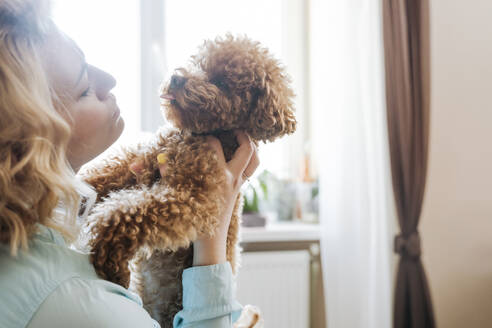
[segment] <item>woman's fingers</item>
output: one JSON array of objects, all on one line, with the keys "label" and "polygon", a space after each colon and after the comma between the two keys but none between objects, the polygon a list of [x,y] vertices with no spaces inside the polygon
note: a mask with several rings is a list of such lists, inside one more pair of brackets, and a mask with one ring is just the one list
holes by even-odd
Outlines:
[{"label": "woman's fingers", "polygon": [[[207,142],[217,155],[219,163],[222,165],[226,165],[231,174],[237,179],[242,176],[242,182],[252,175],[258,166],[259,162],[257,151],[255,146],[248,135],[243,131],[236,130],[235,133],[239,146],[234,154],[232,159],[226,164],[222,146],[218,138],[211,136],[207,136]],[[144,167],[143,161],[137,161],[130,164],[129,169],[138,179],[139,176]],[[162,177],[166,169],[167,158],[164,153],[158,154],[156,159],[159,165],[160,173]]]},{"label": "woman's fingers", "polygon": [[208,143],[216,153],[218,157],[219,162],[223,165],[225,164],[225,159],[223,149],[219,139],[213,136],[210,136],[210,135],[206,137]]},{"label": "woman's fingers", "polygon": [[129,165],[129,169],[135,177],[137,183],[140,183],[141,181],[141,172],[143,171],[144,167],[144,162],[142,161],[135,161]]},{"label": "woman's fingers", "polygon": [[134,175],[138,175],[143,169],[143,163],[139,161],[140,162],[132,162],[134,163],[130,164],[129,169]]},{"label": "woman's fingers", "polygon": [[242,174],[243,182],[253,175],[255,171],[258,167],[260,163],[257,148],[253,143],[254,148],[253,153],[248,164]]},{"label": "woman's fingers", "polygon": [[253,143],[248,135],[243,131],[234,131],[237,138],[239,145],[231,160],[227,163],[229,170],[236,177],[240,177],[243,173],[247,167],[252,157],[255,148]]},{"label": "woman's fingers", "polygon": [[[144,164],[143,161],[138,161],[131,163],[129,166],[129,170],[136,176],[137,180],[137,182],[140,175],[144,168]],[[159,165],[159,168],[161,176],[163,176],[166,169],[166,165],[167,159],[166,155],[163,153],[159,153],[161,154],[158,154],[156,159]]]}]

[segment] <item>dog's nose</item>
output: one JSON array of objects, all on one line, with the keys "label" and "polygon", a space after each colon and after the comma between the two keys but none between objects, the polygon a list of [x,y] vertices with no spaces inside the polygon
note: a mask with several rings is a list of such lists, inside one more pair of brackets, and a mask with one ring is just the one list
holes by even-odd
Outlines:
[{"label": "dog's nose", "polygon": [[186,81],[186,78],[178,75],[173,75],[171,78],[170,84],[170,88],[173,89],[177,89],[183,87]]}]

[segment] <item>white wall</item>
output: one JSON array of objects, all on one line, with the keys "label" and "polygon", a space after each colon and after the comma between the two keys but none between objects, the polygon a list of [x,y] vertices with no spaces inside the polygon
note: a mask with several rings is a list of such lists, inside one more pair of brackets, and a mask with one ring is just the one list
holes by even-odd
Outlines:
[{"label": "white wall", "polygon": [[421,226],[423,238],[424,261],[430,282],[432,295],[439,327],[456,328],[492,327],[492,0],[431,0],[431,27],[432,105],[429,179]]}]

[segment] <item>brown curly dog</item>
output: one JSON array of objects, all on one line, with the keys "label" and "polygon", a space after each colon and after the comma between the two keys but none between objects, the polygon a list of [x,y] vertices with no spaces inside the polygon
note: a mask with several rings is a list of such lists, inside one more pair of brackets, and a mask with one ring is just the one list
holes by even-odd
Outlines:
[{"label": "brown curly dog", "polygon": [[[206,41],[192,60],[189,69],[179,68],[162,90],[163,106],[167,118],[177,129],[159,131],[153,142],[123,149],[122,154],[105,160],[82,173],[83,178],[96,189],[98,196],[96,204],[91,210],[89,219],[91,259],[100,277],[137,291],[141,296],[145,307],[163,327],[171,327],[174,315],[182,308],[181,273],[192,264],[192,243],[200,234],[213,235],[217,226],[219,204],[218,189],[225,177],[218,163],[216,154],[206,141],[206,135],[214,135],[220,140],[227,162],[239,146],[232,130],[239,129],[245,130],[255,143],[270,141],[295,131],[296,123],[293,111],[293,93],[289,86],[290,81],[282,66],[258,43],[247,38],[228,36],[211,41]],[[228,232],[227,257],[236,273],[239,259],[238,235],[243,198],[238,196]],[[145,164],[138,182],[129,169],[130,164],[137,161]],[[163,152],[167,159],[165,173],[161,178],[156,156]]]}]

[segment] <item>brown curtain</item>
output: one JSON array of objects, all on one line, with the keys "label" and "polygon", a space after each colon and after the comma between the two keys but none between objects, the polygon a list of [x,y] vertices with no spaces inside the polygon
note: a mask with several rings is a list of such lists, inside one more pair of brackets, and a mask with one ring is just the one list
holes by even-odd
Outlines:
[{"label": "brown curtain", "polygon": [[435,323],[429,288],[421,259],[420,238],[418,231],[418,225],[422,207],[426,178],[428,155],[429,123],[429,81],[429,0],[383,0],[383,25],[386,83],[387,115],[393,187],[401,233],[395,237],[395,250],[400,256],[396,282],[394,304],[394,328],[422,328],[435,327]]}]

